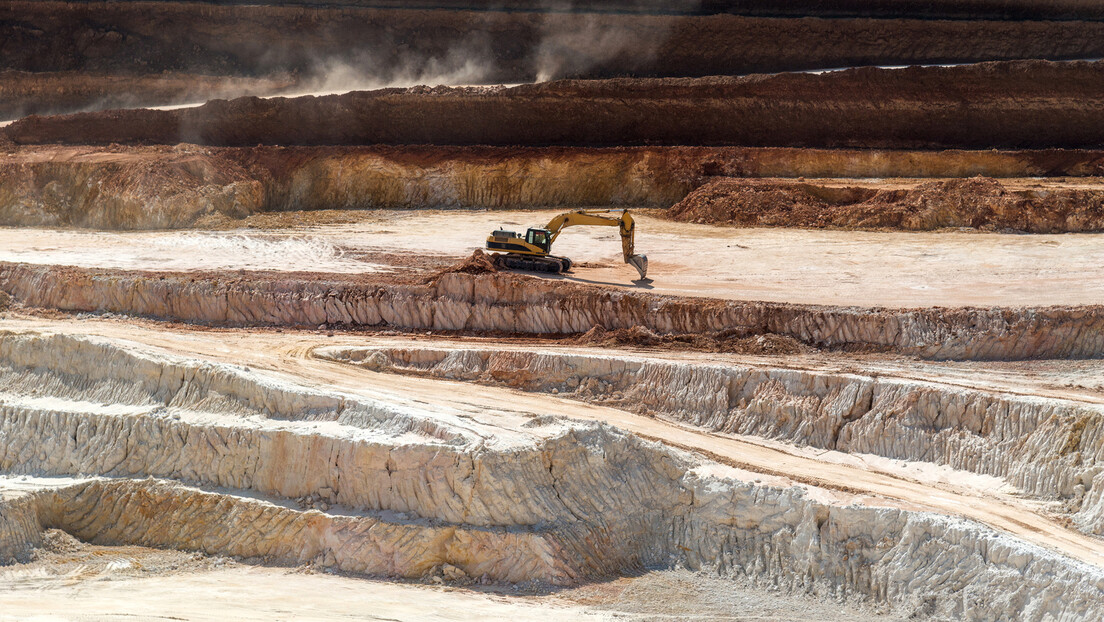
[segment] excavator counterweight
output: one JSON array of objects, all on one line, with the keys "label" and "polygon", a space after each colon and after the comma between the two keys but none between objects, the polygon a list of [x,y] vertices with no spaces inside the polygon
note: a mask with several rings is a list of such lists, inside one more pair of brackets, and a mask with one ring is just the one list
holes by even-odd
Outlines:
[{"label": "excavator counterweight", "polygon": [[486,249],[497,252],[493,255],[495,262],[508,268],[559,273],[571,270],[572,263],[570,259],[551,255],[551,245],[565,228],[571,226],[618,226],[621,238],[624,261],[636,268],[642,280],[646,278],[648,265],[646,256],[634,253],[635,223],[628,210],[622,210],[618,217],[613,210],[579,210],[561,214],[555,217],[543,228],[529,228],[523,237],[516,232],[502,229],[493,231],[486,241]]}]

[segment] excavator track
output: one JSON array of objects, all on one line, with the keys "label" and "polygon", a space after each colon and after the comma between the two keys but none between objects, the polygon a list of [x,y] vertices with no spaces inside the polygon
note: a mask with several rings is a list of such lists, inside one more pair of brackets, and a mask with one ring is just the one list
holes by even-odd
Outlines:
[{"label": "excavator track", "polygon": [[552,273],[562,273],[570,270],[572,264],[570,259],[562,257],[554,257],[550,256],[542,257],[507,254],[495,254],[492,259],[496,266],[517,270]]}]

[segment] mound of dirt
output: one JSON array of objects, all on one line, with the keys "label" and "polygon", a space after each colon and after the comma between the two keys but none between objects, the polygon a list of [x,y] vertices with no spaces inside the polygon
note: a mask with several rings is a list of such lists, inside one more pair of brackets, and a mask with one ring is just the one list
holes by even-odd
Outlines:
[{"label": "mound of dirt", "polygon": [[66,554],[72,554],[86,550],[90,547],[71,535],[59,529],[47,529],[43,535],[42,549],[47,552],[51,553]]},{"label": "mound of dirt", "polygon": [[487,274],[496,273],[499,271],[492,259],[491,256],[484,253],[482,249],[476,249],[470,256],[462,261],[442,270],[438,271],[430,280],[435,281],[443,275],[453,273],[476,274]]},{"label": "mound of dirt", "polygon": [[631,346],[662,349],[680,349],[724,353],[751,354],[796,354],[816,351],[814,348],[791,337],[777,334],[741,335],[729,331],[716,333],[660,335],[646,327],[640,326],[624,329],[607,330],[601,326],[596,326],[569,341],[579,345],[620,347]]},{"label": "mound of dirt", "polygon": [[1010,190],[993,178],[975,177],[922,183],[907,189],[880,190],[866,187],[840,187],[782,180],[718,179],[700,187],[668,211],[667,216],[676,221],[741,226],[776,226],[822,228],[910,230],[920,231],[959,227],[967,227],[993,231],[1013,230],[1035,233],[1054,233],[1104,230],[1104,191],[1074,188]]}]

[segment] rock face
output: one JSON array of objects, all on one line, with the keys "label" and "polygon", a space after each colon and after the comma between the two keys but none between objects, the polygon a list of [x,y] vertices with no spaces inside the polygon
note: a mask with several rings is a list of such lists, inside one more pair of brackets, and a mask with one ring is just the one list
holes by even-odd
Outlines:
[{"label": "rock face", "polygon": [[[1104,577],[1099,570],[964,521],[915,511],[859,505],[814,489],[745,482],[739,473],[605,426],[538,417],[504,438],[468,418],[296,386],[284,379],[226,366],[143,352],[88,338],[8,333],[1,336],[0,472],[50,478],[83,474],[84,479],[9,494],[9,477],[0,482],[0,559],[24,556],[44,528],[57,528],[97,543],[171,547],[384,575],[418,577],[447,563],[470,577],[565,584],[648,565],[678,563],[826,596],[861,595],[906,611],[922,605],[932,613],[976,619],[1076,619],[1104,606]],[[329,498],[332,508],[304,510],[296,498]]]},{"label": "rock face", "polygon": [[987,230],[1014,230],[1035,233],[1083,232],[1104,230],[1104,191],[1065,188],[1030,190],[1008,190],[997,179],[977,178],[927,182],[905,190],[879,190],[871,188],[827,186],[790,180],[718,179],[698,188],[666,213],[671,219],[686,222],[758,226],[856,228],[877,228],[918,231],[954,227],[971,227]]},{"label": "rock face", "polygon": [[737,365],[703,365],[617,357],[523,351],[418,348],[330,347],[315,352],[320,357],[360,365],[375,370],[507,385],[529,391],[551,392],[623,408],[718,431],[765,437],[854,454],[872,454],[899,460],[930,462],[1003,478],[1032,497],[1066,502],[1074,522],[1085,532],[1104,535],[1104,411],[1097,405],[1062,400],[1010,396],[932,383],[872,376]]},{"label": "rock face", "polygon": [[233,162],[208,157],[203,153],[184,149],[170,151],[145,158],[119,155],[115,158],[93,156],[83,160],[64,162],[41,160],[28,163],[0,163],[0,221],[14,226],[78,226],[118,229],[176,228],[191,225],[201,216],[214,213],[240,217],[259,211],[264,199],[263,185]]},{"label": "rock face", "polygon": [[642,327],[660,334],[722,334],[741,337],[776,333],[819,348],[887,350],[938,359],[1007,360],[1030,358],[1075,358],[1104,354],[1104,309],[1096,307],[990,308],[891,310],[748,302],[649,295],[570,284],[542,282],[539,288],[531,287],[531,278],[512,274],[445,274],[431,283],[374,282],[364,277],[329,276],[306,279],[262,272],[233,278],[197,273],[145,273],[0,263],[0,289],[24,305],[69,311],[110,312],[212,325],[249,326],[274,325],[315,327],[319,325],[386,326],[423,329],[533,334],[583,334],[598,325],[606,329]]},{"label": "rock face", "polygon": [[[1006,177],[1104,175],[1101,151],[923,152],[702,147],[561,148],[463,147],[273,147],[217,148],[182,145],[170,147],[97,148],[91,147],[12,148],[7,156],[0,155],[0,224],[7,226],[86,227],[109,229],[153,229],[197,226],[197,220],[210,215],[237,218],[263,212],[328,209],[560,207],[670,207],[716,175],[892,177],[986,175]],[[677,219],[743,220],[729,214],[726,182],[709,183],[676,207]],[[1087,227],[1095,220],[1066,217],[1066,221],[1048,220],[1055,227]],[[1076,198],[1082,195],[1068,191],[1054,196]],[[781,209],[773,205],[763,208],[769,215]],[[804,186],[790,183],[790,194]],[[759,224],[767,224],[769,217],[761,214]],[[762,182],[773,187],[784,182]]]},{"label": "rock face", "polygon": [[543,146],[547,145],[606,146],[651,144],[904,149],[971,148],[1095,148],[1104,142],[1104,110],[1095,103],[1104,99],[1104,62],[1058,63],[1023,61],[951,67],[867,68],[825,73],[688,79],[628,79],[554,82],[510,87],[490,87],[386,89],[320,97],[218,100],[199,107],[180,110],[126,110],[21,119],[0,131],[16,144],[193,143],[222,146],[411,144]]}]

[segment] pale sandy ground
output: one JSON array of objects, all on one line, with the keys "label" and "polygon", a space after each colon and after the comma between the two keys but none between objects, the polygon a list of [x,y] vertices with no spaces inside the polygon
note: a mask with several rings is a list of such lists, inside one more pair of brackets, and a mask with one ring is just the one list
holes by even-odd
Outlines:
[{"label": "pale sandy ground", "polygon": [[[572,274],[546,277],[667,294],[817,304],[885,306],[955,306],[1104,304],[1104,237],[1092,234],[1032,235],[988,234],[969,232],[905,233],[767,229],[742,229],[675,223],[643,215],[638,220],[637,252],[649,256],[651,283],[634,283],[636,272],[621,261],[619,238],[615,228],[576,227],[564,231],[553,250],[582,264]],[[0,229],[0,261],[151,270],[271,270],[351,273],[384,271],[389,267],[360,259],[367,253],[431,254],[452,261],[482,246],[488,232],[500,226],[519,229],[545,223],[559,211],[377,211],[357,214],[353,223],[312,226],[261,232],[246,229],[229,231],[113,232],[31,229]]]},{"label": "pale sandy ground", "polygon": [[395,583],[320,574],[305,574],[279,568],[251,567],[229,563],[227,567],[144,577],[105,573],[84,579],[54,580],[45,576],[20,580],[22,585],[11,586],[11,580],[0,579],[0,620],[56,621],[62,620],[99,621],[126,619],[153,620],[253,620],[430,620],[469,621],[493,619],[524,621],[547,620],[609,620],[615,617],[556,597],[514,597],[463,590]]},{"label": "pale sandy ground", "polygon": [[[926,465],[796,447],[757,438],[717,433],[560,397],[466,383],[384,374],[312,357],[314,348],[331,345],[411,344],[410,339],[336,335],[332,337],[312,332],[257,332],[230,330],[211,331],[165,327],[156,324],[87,319],[79,321],[14,318],[0,321],[0,330],[47,330],[65,333],[100,335],[185,355],[250,366],[285,379],[398,404],[430,405],[453,423],[467,419],[495,429],[502,437],[530,435],[525,425],[535,414],[556,414],[578,419],[605,421],[627,431],[685,449],[702,452],[752,478],[764,473],[780,478],[780,485],[808,485],[810,494],[843,501],[923,509],[971,519],[1086,562],[1104,566],[1104,539],[1085,535],[1048,516],[1038,502],[1023,499],[997,479]],[[715,354],[696,354],[702,360],[714,360]],[[608,349],[589,351],[609,353]]]},{"label": "pale sandy ground", "polygon": [[228,620],[266,622],[278,620],[321,621],[337,620],[470,622],[483,620],[604,622],[608,621],[749,620],[846,622],[860,617],[875,622],[899,620],[861,605],[777,593],[729,579],[711,578],[679,570],[646,573],[560,591],[517,591],[506,585],[474,589],[387,581],[317,573],[308,568],[280,568],[247,566],[228,559],[134,547],[81,546],[79,551],[48,555],[43,561],[0,570],[0,621],[54,622],[59,621],[102,622],[121,620],[179,620],[221,622]]}]

